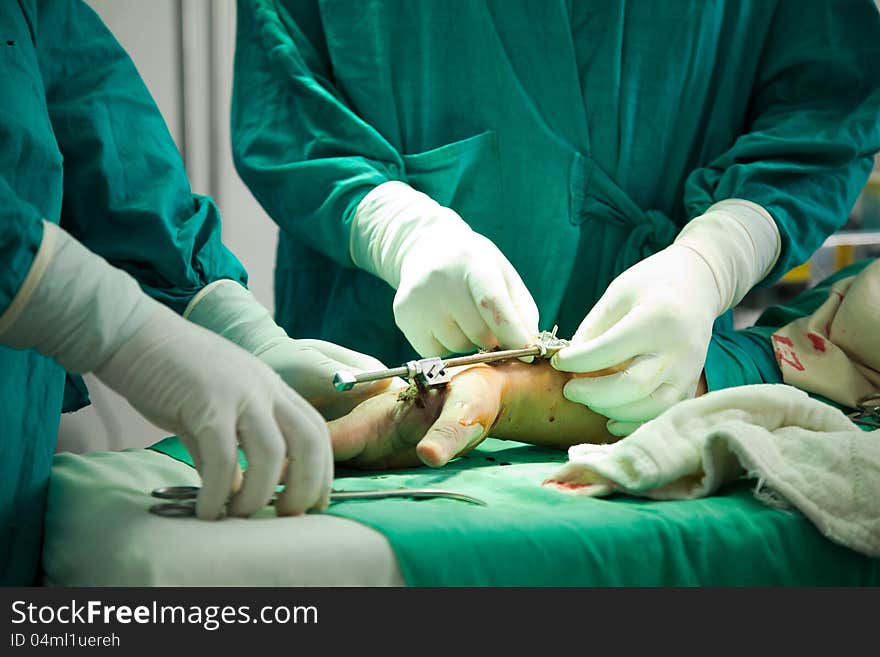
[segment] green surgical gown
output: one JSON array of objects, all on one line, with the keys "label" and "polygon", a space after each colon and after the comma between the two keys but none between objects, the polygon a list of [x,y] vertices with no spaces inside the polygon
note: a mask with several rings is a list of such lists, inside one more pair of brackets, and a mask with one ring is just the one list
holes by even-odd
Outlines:
[{"label": "green surgical gown", "polygon": [[844,221],[868,174],[873,154],[880,146],[880,20],[873,0],[609,0],[576,2],[561,0],[239,0],[232,119],[234,157],[241,176],[281,230],[276,269],[276,319],[293,334],[321,337],[397,363],[413,355],[393,322],[391,287],[353,265],[349,251],[351,218],[360,200],[377,184],[399,179],[457,211],[476,230],[494,240],[518,271],[538,304],[543,329],[558,323],[561,335],[570,335],[612,279],[626,268],[669,244],[683,225],[713,203],[731,197],[746,198],[767,207],[779,226],[783,250],[768,283],[803,261]]},{"label": "green surgical gown", "polygon": [[[59,224],[97,254],[136,277],[147,294],[181,312],[194,294],[213,279],[230,278],[246,283],[246,271],[220,241],[220,216],[212,200],[192,193],[179,155],[160,114],[128,56],[100,20],[83,2],[62,0],[18,1],[0,1],[0,213],[0,315],[7,309],[26,276],[42,238],[42,219]],[[0,584],[28,585],[34,581],[38,567],[44,502],[62,405],[71,411],[84,404],[83,385],[65,388],[65,372],[53,361],[34,352],[0,348]]]}]

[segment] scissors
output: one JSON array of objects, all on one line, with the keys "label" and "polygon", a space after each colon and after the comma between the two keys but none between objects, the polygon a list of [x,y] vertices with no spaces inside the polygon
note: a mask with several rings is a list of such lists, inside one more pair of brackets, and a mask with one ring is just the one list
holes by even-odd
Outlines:
[{"label": "scissors", "polygon": [[873,393],[862,398],[858,401],[856,406],[858,410],[847,415],[853,422],[876,428],[880,428],[880,393]]},{"label": "scissors", "polygon": [[[395,489],[350,491],[331,491],[330,500],[334,501],[403,498],[417,499],[438,498],[452,499],[482,506],[486,506],[486,502],[477,498],[461,493],[442,489],[426,488],[399,488]],[[151,495],[156,498],[169,501],[152,505],[148,510],[153,514],[165,517],[194,517],[196,513],[195,501],[199,492],[199,486],[162,486],[152,491]],[[269,503],[274,504],[278,497],[277,492]]]}]

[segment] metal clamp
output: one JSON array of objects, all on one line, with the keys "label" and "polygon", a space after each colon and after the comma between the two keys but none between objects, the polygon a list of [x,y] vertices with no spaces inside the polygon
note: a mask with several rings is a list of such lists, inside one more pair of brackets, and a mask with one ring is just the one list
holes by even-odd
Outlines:
[{"label": "metal clamp", "polygon": [[860,424],[874,428],[880,428],[880,393],[873,393],[858,400],[856,411],[848,414],[847,417],[855,423]]},{"label": "metal clamp", "polygon": [[382,370],[364,372],[356,374],[348,371],[339,371],[334,374],[333,385],[337,391],[349,391],[355,384],[397,377],[401,377],[414,382],[421,387],[435,387],[444,385],[449,382],[448,368],[479,363],[485,363],[531,356],[544,359],[552,357],[556,352],[569,345],[569,341],[556,337],[557,328],[555,325],[552,331],[543,331],[537,335],[532,346],[521,349],[480,352],[470,355],[444,359],[434,357],[410,361],[400,367]]}]

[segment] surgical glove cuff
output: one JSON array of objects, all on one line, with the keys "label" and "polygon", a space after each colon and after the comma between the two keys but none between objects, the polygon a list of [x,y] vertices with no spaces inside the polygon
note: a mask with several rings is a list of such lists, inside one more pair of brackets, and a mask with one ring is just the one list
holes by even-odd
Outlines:
[{"label": "surgical glove cuff", "polygon": [[143,293],[135,279],[90,251],[56,224],[43,221],[43,239],[29,271],[15,298],[0,319],[0,343],[18,349],[35,349],[42,354],[55,360],[70,373],[79,374],[95,370],[110,358],[148,319],[159,304]]},{"label": "surgical glove cuff", "polygon": [[730,199],[711,205],[703,215],[695,218],[683,228],[674,243],[691,249],[704,260],[713,274],[717,286],[721,304],[718,310],[719,315],[735,305],[759,282],[771,271],[779,256],[781,249],[781,239],[777,225],[767,210],[755,203],[740,199]]},{"label": "surgical glove cuff", "polygon": [[365,196],[358,206],[352,221],[350,252],[354,264],[383,279],[396,289],[400,286],[401,272],[408,257],[418,245],[433,246],[453,240],[457,242],[473,232],[469,226],[456,212],[439,204],[428,196],[399,181],[389,181],[378,186]]},{"label": "surgical glove cuff", "polygon": [[246,289],[237,282],[229,279],[223,279],[212,283],[201,290],[189,303],[183,314],[185,318],[231,341],[254,355],[258,356],[273,346],[290,339],[285,331],[276,324],[269,311]]}]

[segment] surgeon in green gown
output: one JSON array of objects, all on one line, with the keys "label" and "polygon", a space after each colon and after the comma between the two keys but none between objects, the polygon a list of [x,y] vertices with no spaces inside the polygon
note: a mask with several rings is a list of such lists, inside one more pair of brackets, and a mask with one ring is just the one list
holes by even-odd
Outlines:
[{"label": "surgeon in green gown", "polygon": [[521,346],[538,330],[555,326],[574,343],[552,360],[562,371],[587,372],[625,363],[619,374],[570,381],[564,395],[607,416],[611,432],[622,436],[695,390],[713,331],[731,326],[729,309],[757,284],[767,285],[810,256],[846,219],[880,148],[880,21],[873,0],[743,0],[735,2],[696,0],[472,0],[456,3],[440,0],[239,0],[232,118],[234,157],[241,176],[281,229],[276,274],[277,321],[293,334],[316,335],[397,364],[413,356]]},{"label": "surgeon in green gown", "polygon": [[[274,492],[286,456],[296,471],[278,513],[295,514],[326,507],[333,472],[331,447],[324,419],[311,404],[332,393],[330,381],[334,369],[382,366],[376,360],[320,341],[290,339],[246,289],[246,271],[220,240],[220,214],[211,199],[192,193],[177,151],[157,109],[130,59],[92,10],[78,0],[0,2],[0,320],[0,585],[28,585],[36,581],[46,492],[60,414],[88,402],[79,374],[91,371],[157,425],[180,436],[201,471],[202,485],[197,510],[202,519],[222,515],[231,490],[239,488],[225,512],[244,517],[263,507]],[[238,444],[260,464],[239,486]],[[323,405],[324,414],[344,413],[358,399],[336,397],[336,406]]]}]

